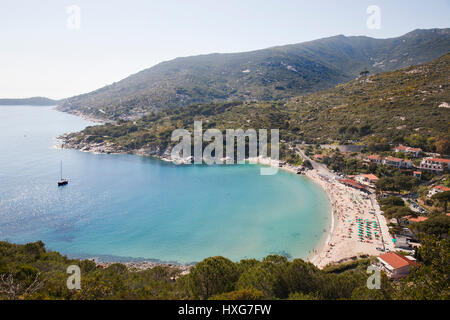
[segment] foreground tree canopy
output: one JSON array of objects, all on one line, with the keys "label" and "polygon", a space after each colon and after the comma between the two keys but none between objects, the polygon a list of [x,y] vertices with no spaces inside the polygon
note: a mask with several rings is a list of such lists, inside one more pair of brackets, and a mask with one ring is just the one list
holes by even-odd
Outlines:
[{"label": "foreground tree canopy", "polygon": [[[398,283],[390,282],[383,274],[381,290],[368,290],[366,284],[368,276],[366,269],[375,258],[364,259],[327,267],[321,271],[310,263],[299,259],[291,261],[282,256],[272,255],[260,261],[252,259],[233,262],[223,257],[213,257],[205,259],[192,268],[190,274],[181,276],[179,269],[167,267],[157,267],[146,271],[128,270],[123,264],[114,264],[106,268],[98,267],[94,262],[86,260],[72,260],[56,252],[46,250],[42,242],[18,245],[0,241],[0,299],[209,299],[232,300],[289,299],[371,299],[449,299],[449,267],[450,241],[427,235],[416,257],[421,264],[408,278]],[[66,272],[68,265],[78,265],[81,270],[81,290],[69,290],[66,285],[68,276]]]}]

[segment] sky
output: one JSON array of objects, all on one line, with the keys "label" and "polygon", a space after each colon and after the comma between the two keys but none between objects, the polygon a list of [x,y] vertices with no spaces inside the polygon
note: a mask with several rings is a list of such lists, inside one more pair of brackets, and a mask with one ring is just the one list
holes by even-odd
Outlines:
[{"label": "sky", "polygon": [[132,74],[161,62],[179,57],[218,52],[241,52],[306,41],[342,34],[347,36],[362,35],[378,38],[387,38],[400,36],[415,29],[449,28],[450,0],[357,0],[304,1],[300,0],[135,0],[39,0],[0,0],[0,98],[21,98],[35,96],[42,96],[59,99],[91,91],[120,80]]}]

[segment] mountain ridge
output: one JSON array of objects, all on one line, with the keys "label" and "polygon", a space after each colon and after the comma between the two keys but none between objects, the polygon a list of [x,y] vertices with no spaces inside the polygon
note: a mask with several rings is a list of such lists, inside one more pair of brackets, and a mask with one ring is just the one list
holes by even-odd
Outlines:
[{"label": "mountain ridge", "polygon": [[243,102],[211,103],[164,110],[149,114],[137,120],[129,121],[120,121],[99,126],[91,126],[78,133],[69,134],[62,137],[63,147],[95,152],[116,153],[132,153],[160,157],[168,155],[172,145],[171,134],[175,129],[186,129],[191,131],[194,121],[202,120],[204,129],[215,128],[224,133],[226,129],[280,128],[280,139],[292,144],[303,142],[311,144],[352,143],[389,146],[390,143],[406,143],[411,146],[420,147],[427,151],[434,152],[436,140],[450,141],[449,125],[450,115],[448,104],[450,97],[449,85],[450,53],[428,63],[397,70],[359,78],[326,90],[292,98],[288,101],[262,102]]},{"label": "mountain ridge", "polygon": [[54,100],[49,98],[43,97],[31,97],[29,98],[8,98],[0,99],[0,105],[20,105],[41,106],[54,106],[58,105],[61,101],[62,100]]},{"label": "mountain ridge", "polygon": [[348,82],[364,70],[375,73],[389,71],[430,61],[448,52],[450,48],[450,29],[438,29],[422,30],[418,29],[396,38],[384,39],[376,39],[364,36],[336,36],[295,44],[280,46],[240,53],[218,53],[176,58],[143,70],[119,81],[91,92],[66,99],[59,105],[59,110],[87,115],[105,119],[129,119],[138,118],[151,111],[184,106],[194,103],[207,103],[213,101],[228,101],[233,100],[260,101],[279,100],[330,88],[340,83]]}]

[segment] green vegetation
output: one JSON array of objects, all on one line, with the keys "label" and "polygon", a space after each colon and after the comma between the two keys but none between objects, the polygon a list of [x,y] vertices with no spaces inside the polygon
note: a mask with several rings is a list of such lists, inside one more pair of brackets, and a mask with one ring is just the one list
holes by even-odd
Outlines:
[{"label": "green vegetation", "polygon": [[450,191],[445,191],[447,192],[436,193],[438,194],[433,195],[432,199],[437,201],[442,204],[444,211],[445,214],[447,211],[448,203],[450,200]]},{"label": "green vegetation", "polygon": [[418,185],[418,181],[417,178],[407,175],[397,171],[392,177],[382,177],[376,184],[377,188],[383,191],[395,191],[399,192],[404,191],[411,191],[414,186]]},{"label": "green vegetation", "polygon": [[[214,257],[208,258],[197,264],[188,275],[180,277],[178,270],[167,267],[159,267],[144,271],[129,271],[123,264],[114,264],[105,269],[98,267],[91,261],[82,261],[68,259],[55,252],[46,251],[43,243],[39,242],[22,245],[15,245],[0,241],[0,298],[7,299],[252,299],[278,299],[297,298],[301,295],[312,295],[317,298],[328,299],[352,298],[353,290],[365,286],[367,276],[365,270],[370,260],[363,260],[354,262],[344,270],[338,269],[320,270],[310,263],[297,259],[291,262],[280,256],[269,256],[261,261],[253,260],[245,260],[235,263],[223,257]],[[66,268],[73,264],[80,265],[82,277],[81,290],[68,290],[66,286],[67,275]],[[11,280],[14,284],[11,289],[7,280]],[[389,299],[389,295],[382,296]]]},{"label": "green vegetation", "polygon": [[390,218],[388,219],[395,218],[400,218],[406,216],[412,215],[413,216],[418,216],[412,211],[406,207],[404,201],[399,197],[387,197],[389,198],[379,199],[379,203],[381,207],[381,209],[384,213],[385,217]]},{"label": "green vegetation", "polygon": [[[367,276],[366,269],[375,259],[370,258],[329,266],[320,271],[313,265],[300,259],[289,261],[284,257],[272,255],[260,261],[252,259],[234,262],[222,257],[207,258],[193,267],[188,275],[181,276],[179,269],[167,267],[156,267],[146,271],[128,270],[123,264],[112,264],[107,268],[103,268],[88,260],[75,260],[69,259],[55,252],[47,251],[42,242],[16,245],[0,241],[0,299],[81,299],[85,300],[104,299],[197,299],[230,300],[291,299],[296,300],[315,299],[359,299],[369,300],[392,299],[449,299],[450,240],[424,235],[423,243],[416,256],[421,265],[411,273],[409,277],[399,282],[391,282],[382,274],[381,290],[369,290],[366,286]],[[78,265],[81,269],[81,290],[68,290],[66,284],[68,276],[66,270],[69,265]]]},{"label": "green vegetation", "polygon": [[293,150],[294,149],[290,149],[285,145],[287,144],[281,144],[280,151],[280,158],[283,159],[288,163],[295,166],[299,166],[303,164],[303,160],[300,155]]},{"label": "green vegetation", "polygon": [[[149,112],[214,101],[228,101],[232,100],[257,101],[283,100],[298,95],[329,88],[357,77],[363,69],[374,73],[399,69],[411,65],[424,63],[447,53],[450,46],[449,29],[434,30],[416,30],[398,38],[381,40],[365,37],[353,37],[337,36],[299,44],[277,47],[250,52],[227,54],[214,54],[175,59],[142,71],[118,82],[89,93],[67,99],[60,105],[60,110],[88,115],[106,119],[124,119],[137,118]],[[342,124],[349,127],[354,126],[364,135],[371,128],[364,128],[362,123],[348,121]],[[349,128],[348,133],[353,136],[354,128]],[[364,73],[364,80],[371,80]],[[403,103],[395,99],[392,103]]]},{"label": "green vegetation", "polygon": [[409,276],[402,280],[398,285],[398,289],[395,295],[396,298],[406,300],[450,300],[450,239],[440,239],[426,234],[421,240],[422,245],[418,250],[416,256],[417,260],[421,262],[421,267],[413,269]]},{"label": "green vegetation", "polygon": [[[391,143],[404,143],[410,146],[448,154],[450,143],[450,110],[439,105],[450,100],[448,80],[450,53],[429,63],[396,71],[372,75],[368,72],[381,71],[370,67],[375,62],[384,61],[383,71],[410,64],[409,56],[417,63],[426,61],[448,51],[448,29],[435,32],[419,31],[406,35],[408,56],[398,48],[398,41],[380,41],[363,37],[353,38],[335,37],[305,44],[274,48],[245,54],[215,55],[178,59],[145,70],[120,82],[88,94],[69,99],[61,106],[61,110],[117,120],[113,123],[89,127],[79,133],[69,135],[65,141],[73,147],[96,144],[112,146],[115,150],[127,152],[147,150],[145,154],[162,155],[175,143],[170,140],[173,129],[184,128],[192,132],[194,120],[203,120],[203,129],[216,128],[223,132],[228,128],[279,128],[283,143],[280,150],[281,159],[297,166],[303,162],[290,146],[301,141],[315,145],[323,143],[358,143],[366,145],[365,152],[389,152]],[[382,290],[370,290],[366,288],[367,266],[374,260],[370,258],[329,266],[322,270],[300,259],[291,260],[274,254],[260,261],[252,259],[233,262],[223,257],[212,257],[199,262],[188,275],[181,275],[177,268],[159,267],[144,271],[128,270],[122,263],[103,268],[90,261],[73,260],[46,250],[42,241],[19,246],[0,241],[0,299],[245,299],[253,300],[268,299],[450,299],[449,281],[450,263],[449,216],[435,215],[428,220],[411,226],[411,230],[419,234],[421,246],[415,255],[420,265],[403,281],[391,282],[383,275]],[[339,152],[327,153],[322,161],[333,170],[349,174],[365,172],[375,173],[381,178],[377,184],[378,191],[410,192],[420,188],[418,180],[405,171],[374,165],[364,165],[362,159],[346,156]],[[415,215],[399,197],[389,197],[379,201],[387,218]],[[66,267],[79,264],[82,274],[82,289],[77,292],[66,288]],[[359,74],[360,78],[324,91],[290,98],[295,95],[328,88]],[[448,192],[432,198],[447,210]],[[335,56],[336,47],[351,53]],[[305,151],[309,156],[314,149],[310,147]],[[310,161],[304,161],[303,166],[311,167]]]},{"label": "green vegetation", "polygon": [[[336,141],[345,143],[349,140],[356,142],[366,143],[369,150],[389,150],[389,143],[402,143],[407,141],[414,146],[419,146],[429,151],[445,148],[450,140],[449,126],[450,118],[450,109],[438,107],[444,101],[450,101],[448,86],[448,75],[450,71],[450,53],[426,65],[410,67],[402,70],[370,76],[364,79],[359,79],[329,90],[291,99],[288,103],[282,102],[232,102],[195,105],[148,114],[134,121],[121,121],[100,126],[88,127],[79,134],[70,136],[69,140],[74,148],[78,144],[109,143],[121,151],[131,152],[144,148],[155,150],[161,155],[172,143],[170,139],[172,131],[176,128],[185,128],[192,132],[194,120],[203,120],[203,129],[216,128],[223,131],[228,128],[280,128],[280,138],[290,144],[301,141],[319,143]],[[361,164],[354,160],[345,160],[338,153],[330,159],[332,169],[345,170],[347,174],[357,171]],[[385,181],[389,189],[400,189],[413,182],[403,181],[398,185],[389,179]],[[283,158],[294,164],[297,160],[292,153],[286,152]]]},{"label": "green vegetation", "polygon": [[396,71],[374,75],[364,79],[358,79],[343,85],[339,85],[333,89],[295,98],[288,103],[287,108],[296,110],[296,126],[300,135],[299,139],[312,143],[329,143],[335,141],[342,143],[361,141],[366,142],[370,151],[389,150],[389,143],[405,143],[432,151],[437,148],[435,140],[439,139],[441,144],[449,140],[449,132],[448,125],[450,111],[446,108],[439,108],[443,101],[449,101],[448,78],[450,55],[446,55],[441,58],[425,65],[412,67]]},{"label": "green vegetation", "polygon": [[431,217],[426,221],[419,223],[412,224],[410,228],[417,234],[425,234],[432,235],[438,237],[444,238],[450,236],[450,217],[442,214],[438,214]]}]

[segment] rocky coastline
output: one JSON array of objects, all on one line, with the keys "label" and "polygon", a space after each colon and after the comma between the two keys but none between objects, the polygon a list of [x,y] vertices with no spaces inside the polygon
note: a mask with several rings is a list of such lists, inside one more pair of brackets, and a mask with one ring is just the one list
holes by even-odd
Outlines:
[{"label": "rocky coastline", "polygon": [[80,139],[79,133],[68,133],[57,137],[58,141],[60,142],[57,147],[65,149],[73,149],[85,152],[89,152],[99,154],[133,154],[141,156],[147,156],[157,158],[166,161],[170,161],[170,147],[164,150],[158,146],[135,149],[131,149],[108,142],[97,142],[88,138]]}]

